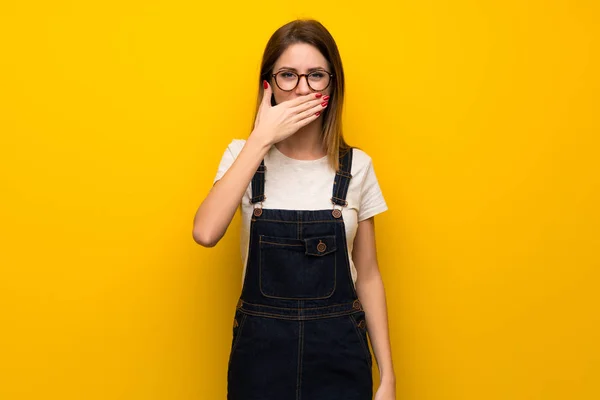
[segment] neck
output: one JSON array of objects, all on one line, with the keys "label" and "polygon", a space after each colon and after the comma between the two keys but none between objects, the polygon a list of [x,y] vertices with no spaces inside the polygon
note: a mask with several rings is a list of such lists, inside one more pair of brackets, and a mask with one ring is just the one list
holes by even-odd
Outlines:
[{"label": "neck", "polygon": [[275,144],[278,150],[287,156],[292,158],[304,160],[313,160],[321,158],[327,154],[327,150],[322,143],[322,136],[321,132],[322,128],[322,119],[318,119],[301,128],[295,133],[287,138]]}]

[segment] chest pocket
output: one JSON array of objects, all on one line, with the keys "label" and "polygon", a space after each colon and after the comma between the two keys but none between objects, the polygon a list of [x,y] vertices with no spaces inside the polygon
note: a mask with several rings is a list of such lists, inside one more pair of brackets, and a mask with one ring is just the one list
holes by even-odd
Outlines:
[{"label": "chest pocket", "polygon": [[260,289],[263,296],[286,299],[323,299],[331,296],[335,290],[336,280],[336,268],[338,253],[335,235],[296,239],[259,235],[259,259]]}]

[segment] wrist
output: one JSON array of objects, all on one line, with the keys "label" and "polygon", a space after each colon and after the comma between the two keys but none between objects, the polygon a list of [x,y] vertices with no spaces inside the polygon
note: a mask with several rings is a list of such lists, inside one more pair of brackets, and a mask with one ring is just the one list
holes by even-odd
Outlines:
[{"label": "wrist", "polygon": [[395,385],[396,381],[395,374],[391,373],[393,374],[384,374],[380,375],[380,384],[383,385]]},{"label": "wrist", "polygon": [[270,148],[273,144],[266,138],[265,138],[263,134],[256,130],[253,130],[248,138],[246,142],[251,146],[256,148],[260,151],[266,153]]}]

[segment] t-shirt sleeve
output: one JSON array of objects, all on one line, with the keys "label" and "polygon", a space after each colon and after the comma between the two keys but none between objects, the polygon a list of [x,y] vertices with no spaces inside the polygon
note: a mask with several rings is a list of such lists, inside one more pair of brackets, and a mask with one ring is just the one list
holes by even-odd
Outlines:
[{"label": "t-shirt sleeve", "polygon": [[364,179],[361,187],[360,206],[358,213],[358,222],[369,218],[373,216],[388,210],[386,202],[382,194],[374,169],[371,159],[369,161]]},{"label": "t-shirt sleeve", "polygon": [[227,171],[231,166],[239,154],[245,142],[244,140],[237,139],[233,139],[227,147],[224,152],[220,161],[216,175],[213,181],[213,185],[219,180],[220,180]]}]

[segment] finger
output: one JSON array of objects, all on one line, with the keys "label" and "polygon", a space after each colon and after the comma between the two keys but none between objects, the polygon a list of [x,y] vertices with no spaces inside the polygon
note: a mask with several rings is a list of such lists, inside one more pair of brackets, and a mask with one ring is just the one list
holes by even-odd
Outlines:
[{"label": "finger", "polygon": [[265,80],[263,80],[263,98],[262,96],[261,102],[258,108],[254,125],[255,128],[259,123],[260,121],[260,117],[263,112],[263,109],[266,109],[271,107],[271,103],[270,101],[272,93],[271,87],[270,87],[269,83]]},{"label": "finger", "polygon": [[301,104],[297,106],[290,109],[290,111],[294,114],[298,114],[311,109],[320,105],[323,107],[327,105],[328,104],[328,100],[323,101],[323,98],[318,98]]},{"label": "finger", "polygon": [[293,119],[294,122],[300,121],[313,115],[317,113],[322,113],[324,109],[328,106],[327,101],[323,101],[323,103],[319,98],[319,100],[316,104],[312,103],[312,107],[307,108],[297,114],[296,115]]},{"label": "finger", "polygon": [[309,94],[293,99],[280,103],[280,104],[284,104],[285,103],[289,108],[293,108],[297,106],[301,105],[307,102],[317,99],[317,100],[321,98],[322,97],[322,93],[309,93]]},{"label": "finger", "polygon": [[309,113],[308,111],[302,114],[304,114],[302,119],[296,122],[296,126],[298,130],[299,129],[307,125],[318,118],[322,113],[322,111],[320,111]]},{"label": "finger", "polygon": [[272,91],[270,84],[265,80],[263,82],[263,86],[264,92],[263,90],[262,106],[266,108],[267,108],[271,107],[271,103]]}]

